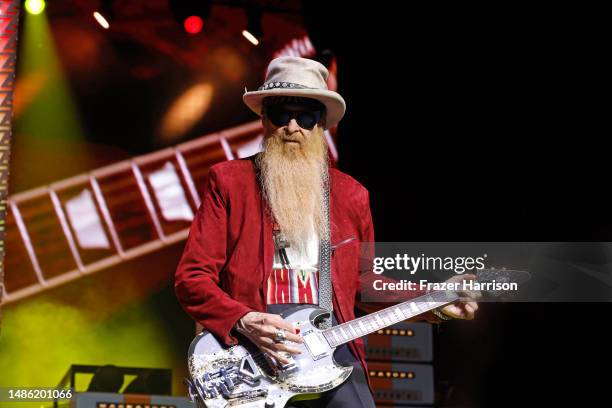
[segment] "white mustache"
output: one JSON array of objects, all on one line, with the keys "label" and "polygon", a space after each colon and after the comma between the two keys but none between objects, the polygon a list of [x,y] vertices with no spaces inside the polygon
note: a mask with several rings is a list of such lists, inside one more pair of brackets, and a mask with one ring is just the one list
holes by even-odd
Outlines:
[{"label": "white mustache", "polygon": [[304,141],[304,137],[298,132],[291,135],[285,135],[281,137],[283,141],[289,141],[302,143]]}]

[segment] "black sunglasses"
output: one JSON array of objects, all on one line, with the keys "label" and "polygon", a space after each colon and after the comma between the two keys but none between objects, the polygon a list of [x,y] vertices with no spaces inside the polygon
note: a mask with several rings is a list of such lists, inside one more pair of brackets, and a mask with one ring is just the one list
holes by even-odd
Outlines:
[{"label": "black sunglasses", "polygon": [[264,108],[264,113],[275,126],[280,127],[287,125],[290,121],[290,120],[295,118],[298,125],[303,129],[312,130],[316,124],[320,121],[322,113],[320,110],[290,111],[280,106],[270,106]]}]

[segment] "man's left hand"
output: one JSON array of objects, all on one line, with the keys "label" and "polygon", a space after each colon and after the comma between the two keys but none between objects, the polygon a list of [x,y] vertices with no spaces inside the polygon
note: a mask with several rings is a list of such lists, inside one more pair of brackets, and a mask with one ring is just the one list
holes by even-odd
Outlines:
[{"label": "man's left hand", "polygon": [[[478,309],[478,303],[473,300],[479,297],[480,293],[471,293],[460,292],[466,296],[463,300],[448,305],[439,309],[442,313],[455,319],[471,320],[475,318],[475,313]],[[446,282],[459,282],[465,280],[472,280],[476,278],[476,275],[458,275],[451,278]]]}]

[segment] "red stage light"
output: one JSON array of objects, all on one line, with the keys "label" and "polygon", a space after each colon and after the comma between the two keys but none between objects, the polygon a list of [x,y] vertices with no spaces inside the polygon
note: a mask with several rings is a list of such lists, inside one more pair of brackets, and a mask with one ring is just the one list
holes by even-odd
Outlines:
[{"label": "red stage light", "polygon": [[200,32],[202,30],[203,26],[203,21],[200,17],[192,15],[185,19],[184,23],[184,27],[187,32],[191,34],[196,34]]}]

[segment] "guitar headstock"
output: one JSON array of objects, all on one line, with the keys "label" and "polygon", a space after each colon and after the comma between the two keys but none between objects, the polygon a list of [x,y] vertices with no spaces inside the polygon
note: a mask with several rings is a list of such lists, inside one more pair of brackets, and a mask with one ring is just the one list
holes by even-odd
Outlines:
[{"label": "guitar headstock", "polygon": [[483,284],[494,284],[490,286],[499,286],[490,289],[486,288],[480,290],[484,298],[497,298],[495,299],[509,298],[516,294],[516,290],[512,288],[514,283],[516,288],[518,288],[524,283],[528,281],[531,277],[530,273],[526,271],[515,270],[503,268],[487,268],[477,270],[475,274],[477,282]]}]

